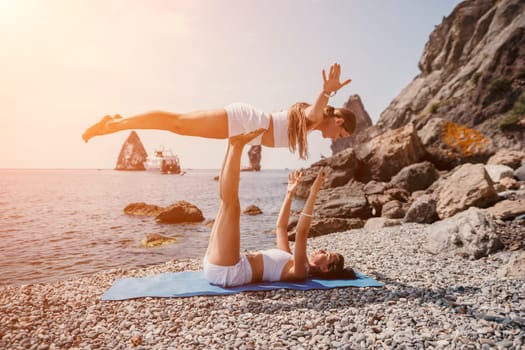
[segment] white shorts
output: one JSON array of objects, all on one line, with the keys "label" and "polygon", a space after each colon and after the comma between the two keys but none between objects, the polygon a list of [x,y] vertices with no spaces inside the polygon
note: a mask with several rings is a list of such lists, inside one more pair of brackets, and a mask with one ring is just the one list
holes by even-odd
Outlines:
[{"label": "white shorts", "polygon": [[205,278],[212,284],[224,287],[232,287],[241,285],[250,284],[252,280],[252,269],[247,257],[241,253],[239,262],[235,265],[225,266],[216,265],[208,262],[207,255],[204,257],[203,264],[203,270]]},{"label": "white shorts", "polygon": [[[270,114],[256,109],[252,105],[241,103],[234,103],[225,107],[228,118],[228,131],[229,137],[254,131],[262,128],[267,129],[269,128],[270,120]],[[261,145],[262,134],[248,143],[251,145]]]}]

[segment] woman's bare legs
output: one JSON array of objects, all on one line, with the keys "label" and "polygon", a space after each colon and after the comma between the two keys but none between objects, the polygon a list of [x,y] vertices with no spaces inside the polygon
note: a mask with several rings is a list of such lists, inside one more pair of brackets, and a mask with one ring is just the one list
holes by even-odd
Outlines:
[{"label": "woman's bare legs", "polygon": [[210,236],[207,252],[207,259],[212,264],[224,266],[229,266],[234,265],[239,261],[240,251],[240,205],[238,193],[239,189],[240,171],[240,165],[243,149],[247,142],[263,133],[265,129],[260,129],[253,132],[236,136],[229,139],[229,144],[219,178],[220,206]]},{"label": "woman's bare legs", "polygon": [[112,133],[124,130],[139,129],[153,129],[170,131],[182,135],[221,139],[228,137],[228,117],[225,109],[214,109],[181,114],[171,113],[160,111],[155,111],[130,117],[123,118],[119,115],[112,117],[107,115],[101,120],[87,129],[82,136],[85,142],[93,137]]}]

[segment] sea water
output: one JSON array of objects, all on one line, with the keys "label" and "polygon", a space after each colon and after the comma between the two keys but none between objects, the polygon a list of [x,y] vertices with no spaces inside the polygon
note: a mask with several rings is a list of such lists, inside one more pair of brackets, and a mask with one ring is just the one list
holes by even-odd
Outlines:
[{"label": "sea water", "polygon": [[[193,224],[159,224],[151,217],[135,217],[124,214],[123,210],[129,203],[138,202],[166,206],[181,200],[187,201],[199,207],[207,220],[215,218],[218,208],[218,182],[214,179],[220,170],[189,170],[183,175],[164,175],[154,172],[128,172],[109,170],[50,170],[0,169],[0,285],[44,282],[84,275],[117,267],[125,268],[142,267],[167,261],[176,258],[200,258],[204,255],[211,229],[203,223]],[[241,215],[241,250],[265,249],[275,245],[274,228],[286,188],[287,170],[264,170],[260,172],[241,172],[240,197],[241,209],[253,203],[264,212],[258,216]],[[178,238],[176,243],[162,247],[148,248],[141,246],[141,240],[150,232]],[[294,208],[301,203],[295,202]]]}]

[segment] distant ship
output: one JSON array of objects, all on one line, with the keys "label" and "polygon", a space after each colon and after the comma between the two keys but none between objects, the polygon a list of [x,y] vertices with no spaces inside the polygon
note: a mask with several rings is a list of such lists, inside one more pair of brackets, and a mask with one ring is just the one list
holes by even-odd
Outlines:
[{"label": "distant ship", "polygon": [[165,149],[164,147],[160,147],[155,150],[153,156],[148,156],[144,164],[146,170],[151,171],[157,171],[163,174],[181,174],[180,160],[178,156],[174,154],[170,149]]}]

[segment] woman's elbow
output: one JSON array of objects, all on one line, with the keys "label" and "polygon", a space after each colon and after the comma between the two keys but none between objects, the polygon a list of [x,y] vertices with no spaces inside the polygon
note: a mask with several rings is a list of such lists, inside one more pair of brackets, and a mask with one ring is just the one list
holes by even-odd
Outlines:
[{"label": "woman's elbow", "polygon": [[301,236],[308,237],[308,235],[310,230],[309,226],[308,228],[299,227],[299,225],[296,229],[296,236]]}]

